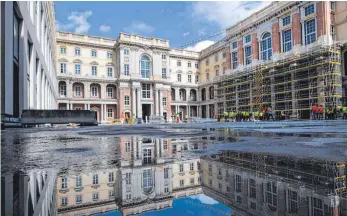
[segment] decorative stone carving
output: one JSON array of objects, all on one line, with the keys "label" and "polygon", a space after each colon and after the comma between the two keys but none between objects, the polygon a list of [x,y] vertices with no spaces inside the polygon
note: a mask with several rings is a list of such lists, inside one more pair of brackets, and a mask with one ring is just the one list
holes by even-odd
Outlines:
[{"label": "decorative stone carving", "polygon": [[125,57],[124,60],[125,62],[129,62],[129,57]]},{"label": "decorative stone carving", "polygon": [[166,61],[162,61],[162,66],[166,67]]}]

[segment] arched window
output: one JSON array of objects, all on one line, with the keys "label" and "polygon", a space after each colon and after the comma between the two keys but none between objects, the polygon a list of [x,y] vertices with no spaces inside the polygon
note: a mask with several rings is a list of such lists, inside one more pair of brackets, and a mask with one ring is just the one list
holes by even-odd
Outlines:
[{"label": "arched window", "polygon": [[266,186],[265,194],[266,198],[266,202],[268,206],[269,209],[274,212],[277,210],[277,186],[275,182],[268,182]]},{"label": "arched window", "polygon": [[141,61],[141,74],[142,78],[149,78],[150,76],[150,60],[148,56],[142,56]]},{"label": "arched window", "polygon": [[262,60],[266,60],[266,61],[271,59],[272,55],[272,48],[271,35],[270,33],[266,33],[262,36],[261,43],[261,54]]},{"label": "arched window", "polygon": [[148,193],[152,191],[153,185],[153,174],[151,169],[147,169],[143,171],[143,188],[144,192]]}]

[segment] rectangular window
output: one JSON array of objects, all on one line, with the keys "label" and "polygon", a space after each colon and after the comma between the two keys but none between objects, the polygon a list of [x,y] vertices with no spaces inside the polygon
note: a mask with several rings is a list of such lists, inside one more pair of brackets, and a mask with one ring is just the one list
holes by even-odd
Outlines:
[{"label": "rectangular window", "polygon": [[97,66],[92,66],[92,76],[97,76]]},{"label": "rectangular window", "polygon": [[63,197],[65,198],[61,198],[61,205],[65,206],[66,204],[67,206],[68,202],[67,198]]},{"label": "rectangular window", "polygon": [[63,177],[61,181],[61,189],[67,189],[67,177]]},{"label": "rectangular window", "polygon": [[237,175],[235,176],[236,180],[236,192],[242,192],[242,187],[241,189],[242,183],[241,176],[239,175]]},{"label": "rectangular window", "polygon": [[94,86],[92,88],[91,86],[92,96],[93,97],[97,97],[98,95],[98,87]]},{"label": "rectangular window", "polygon": [[188,62],[188,66],[190,69],[191,65],[191,62]]},{"label": "rectangular window", "polygon": [[131,149],[130,142],[125,142],[125,150],[126,152],[130,152]]},{"label": "rectangular window", "polygon": [[222,185],[223,184],[219,183],[219,189],[222,189]]},{"label": "rectangular window", "polygon": [[247,35],[245,38],[245,43],[249,43],[251,40],[251,35]]},{"label": "rectangular window", "polygon": [[330,7],[331,11],[335,11],[335,2],[331,1],[330,2]]},{"label": "rectangular window", "polygon": [[130,105],[130,96],[124,96],[124,99],[125,103],[124,101],[125,105]]},{"label": "rectangular window", "polygon": [[127,200],[131,200],[131,194],[127,194],[126,197]]},{"label": "rectangular window", "polygon": [[167,78],[166,68],[162,68],[162,78],[165,79]]},{"label": "rectangular window", "polygon": [[199,175],[198,180],[198,184],[201,184],[201,177]]},{"label": "rectangular window", "polygon": [[195,77],[195,84],[198,84],[199,82],[199,76],[197,74]]},{"label": "rectangular window", "polygon": [[108,118],[112,118],[113,116],[113,112],[112,108],[108,108],[107,114]]},{"label": "rectangular window", "polygon": [[169,188],[167,187],[164,188],[166,194],[167,193],[169,192]]},{"label": "rectangular window", "polygon": [[114,190],[109,190],[109,194],[108,192],[109,196],[109,198],[113,198],[114,196]]},{"label": "rectangular window", "polygon": [[65,47],[61,47],[60,50],[61,55],[62,54],[66,54],[66,48]]},{"label": "rectangular window", "polygon": [[80,175],[76,176],[76,187],[79,188],[77,187],[82,187],[82,177],[83,176]]},{"label": "rectangular window", "polygon": [[97,52],[93,50],[91,52],[92,57],[96,57],[97,56]]},{"label": "rectangular window", "polygon": [[250,198],[252,198],[256,199],[256,183],[254,179],[250,179],[249,183],[250,191]]},{"label": "rectangular window", "polygon": [[181,173],[182,172],[184,171],[184,165],[182,164],[181,163],[179,168]]},{"label": "rectangular window", "polygon": [[289,190],[288,197],[289,195],[289,212],[292,213],[298,213],[298,196],[297,192]]},{"label": "rectangular window", "polygon": [[80,64],[75,64],[75,73],[76,75],[80,75]]},{"label": "rectangular window", "polygon": [[66,73],[66,64],[64,63],[59,64],[61,65],[61,73]]},{"label": "rectangular window", "polygon": [[80,56],[80,49],[78,48],[75,49],[75,54],[76,56]]},{"label": "rectangular window", "polygon": [[215,56],[215,62],[217,62],[219,57],[217,53]]},{"label": "rectangular window", "polygon": [[209,73],[206,73],[206,81],[209,81],[210,79]]},{"label": "rectangular window", "polygon": [[177,66],[181,66],[181,61],[179,59],[177,62]]},{"label": "rectangular window", "polygon": [[334,34],[335,36],[334,32],[335,34],[335,30],[333,25],[330,25],[330,33],[334,40]]},{"label": "rectangular window", "polygon": [[99,193],[97,192],[93,192],[92,197],[93,195],[93,201],[95,201],[99,199]]},{"label": "rectangular window", "polygon": [[219,70],[217,68],[216,72],[216,76],[219,76]]},{"label": "rectangular window", "polygon": [[163,140],[163,146],[164,150],[168,150],[168,141],[167,140]]},{"label": "rectangular window", "polygon": [[218,175],[222,175],[222,169],[220,168],[218,168]]},{"label": "rectangular window", "polygon": [[188,82],[191,83],[192,81],[192,76],[190,75],[188,75]]},{"label": "rectangular window", "polygon": [[194,185],[195,181],[194,178],[190,178],[190,184],[193,185]]},{"label": "rectangular window", "polygon": [[76,195],[76,203],[81,203],[82,201],[82,196],[80,195]]},{"label": "rectangular window", "polygon": [[213,180],[209,179],[209,185],[212,186],[212,181]]},{"label": "rectangular window", "polygon": [[181,82],[181,74],[177,74],[177,81],[180,82]]},{"label": "rectangular window", "polygon": [[236,41],[232,43],[232,49],[236,49],[237,47],[237,42]]},{"label": "rectangular window", "polygon": [[112,67],[108,67],[107,69],[108,77],[113,77],[113,68]]},{"label": "rectangular window", "polygon": [[190,166],[190,171],[194,171],[194,163],[191,163]]},{"label": "rectangular window", "polygon": [[168,179],[169,177],[169,168],[164,168],[164,179]]},{"label": "rectangular window", "polygon": [[66,85],[60,85],[60,96],[66,96]]},{"label": "rectangular window", "polygon": [[125,76],[129,76],[130,71],[129,64],[124,64],[124,74]]},{"label": "rectangular window", "polygon": [[195,63],[195,68],[197,68],[198,70],[199,66],[198,63]]},{"label": "rectangular window", "polygon": [[165,97],[163,97],[162,101],[162,105],[165,106],[167,105],[167,98]]},{"label": "rectangular window", "polygon": [[98,184],[99,184],[98,178],[98,174],[93,174],[93,185]]},{"label": "rectangular window", "polygon": [[256,203],[252,201],[250,203],[251,210],[252,209],[256,210]]},{"label": "rectangular window", "polygon": [[230,191],[230,187],[227,186],[226,189],[229,194]]},{"label": "rectangular window", "polygon": [[114,182],[114,174],[115,173],[111,172],[109,174],[109,181],[110,183]]},{"label": "rectangular window", "polygon": [[75,86],[75,90],[74,88],[75,92],[75,96],[81,96],[82,95],[81,92],[81,86]]},{"label": "rectangular window", "polygon": [[112,57],[112,53],[107,53],[107,58],[111,59]]},{"label": "rectangular window", "polygon": [[126,173],[126,183],[127,185],[131,184],[131,173]]},{"label": "rectangular window", "polygon": [[314,9],[314,5],[312,4],[310,5],[305,8],[305,16],[307,16],[315,12]]},{"label": "rectangular window", "polygon": [[305,22],[304,25],[305,41],[305,45],[310,44],[316,41],[316,32],[315,19],[311,19],[313,20],[307,21]]},{"label": "rectangular window", "polygon": [[232,52],[232,63],[233,69],[236,69],[238,65],[238,58],[237,54],[239,53],[236,52]]},{"label": "rectangular window", "polygon": [[287,52],[291,50],[292,48],[292,42],[291,29],[286,30],[282,31],[282,35],[283,47],[283,52]]},{"label": "rectangular window", "polygon": [[184,180],[180,180],[180,186],[183,187],[184,185]]},{"label": "rectangular window", "polygon": [[144,84],[143,82],[142,87],[142,98],[147,98],[147,99],[151,98],[151,91],[150,84]]},{"label": "rectangular window", "polygon": [[199,162],[197,162],[197,169],[200,170],[201,170],[201,163]]},{"label": "rectangular window", "polygon": [[129,50],[128,49],[124,49],[124,55],[129,55]]},{"label": "rectangular window", "polygon": [[166,60],[166,55],[164,54],[162,54],[162,60]]},{"label": "rectangular window", "polygon": [[291,16],[288,16],[282,19],[282,25],[285,26],[289,24],[290,24],[290,20],[291,22],[290,17]]},{"label": "rectangular window", "polygon": [[246,46],[245,49],[246,65],[253,63],[252,62],[252,51],[251,46]]},{"label": "rectangular window", "polygon": [[213,165],[209,164],[209,172],[212,173],[212,166]]},{"label": "rectangular window", "polygon": [[237,196],[237,201],[238,203],[242,203],[242,199],[241,196]]}]

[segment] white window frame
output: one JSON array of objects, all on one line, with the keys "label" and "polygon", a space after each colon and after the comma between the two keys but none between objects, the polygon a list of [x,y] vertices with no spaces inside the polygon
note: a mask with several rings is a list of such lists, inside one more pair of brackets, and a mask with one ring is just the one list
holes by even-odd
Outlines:
[{"label": "white window frame", "polygon": [[188,77],[188,82],[191,83],[192,81],[192,75],[189,74]]},{"label": "white window frame", "polygon": [[[313,4],[311,4],[307,6],[304,8],[304,15],[307,16],[313,13],[315,13],[315,5]],[[309,8],[312,8],[312,10],[309,10]]]},{"label": "white window frame", "polygon": [[167,106],[167,99],[168,98],[164,97],[162,99],[162,104],[163,106]]},{"label": "white window frame", "polygon": [[198,84],[199,82],[199,76],[197,74],[195,77],[195,84]]},{"label": "white window frame", "polygon": [[98,174],[93,174],[93,179],[92,184],[94,185],[98,185],[99,183],[99,181]]},{"label": "white window frame", "polygon": [[181,67],[181,60],[177,60],[177,66],[180,67]]},{"label": "white window frame", "polygon": [[198,69],[199,68],[199,64],[197,63],[195,63],[195,68]]},{"label": "white window frame", "polygon": [[108,181],[109,183],[113,183],[114,181],[114,172],[109,172]]},{"label": "white window frame", "polygon": [[179,168],[179,172],[184,172],[184,164],[180,164]]},{"label": "white window frame", "polygon": [[191,68],[191,62],[188,62],[188,67]]},{"label": "white window frame", "polygon": [[131,179],[132,175],[131,174],[133,173],[126,173],[126,178],[125,178],[127,186],[128,185],[130,185],[132,181],[132,177]]},{"label": "white window frame", "polygon": [[183,187],[184,185],[184,180],[182,178],[180,181],[180,186]]},{"label": "white window frame", "polygon": [[166,55],[164,54],[162,54],[162,60],[166,60]]},{"label": "white window frame", "polygon": [[61,199],[61,205],[63,206],[68,205],[68,198],[64,197],[62,198]]},{"label": "white window frame", "polygon": [[125,150],[126,152],[130,152],[131,150],[131,146],[130,142],[125,142]]},{"label": "white window frame", "polygon": [[[245,61],[246,65],[248,65],[252,63],[252,47],[249,45],[245,47],[245,55],[244,53],[245,57]],[[247,49],[251,50],[250,51],[250,55],[247,55]]]},{"label": "white window frame", "polygon": [[162,78],[165,79],[167,78],[167,69],[166,68],[162,68]]},{"label": "white window frame", "polygon": [[75,48],[75,56],[80,56],[81,55],[81,51],[80,48]]},{"label": "white window frame", "polygon": [[61,73],[66,73],[66,69],[67,67],[66,63],[60,63],[60,69]]},{"label": "white window frame", "polygon": [[76,201],[76,203],[82,203],[83,199],[82,201],[82,195],[76,195],[75,199]]},{"label": "white window frame", "polygon": [[141,89],[142,93],[142,98],[145,99],[151,99],[151,84],[142,83]]},{"label": "white window frame", "polygon": [[[283,30],[281,36],[282,34],[282,52],[288,52],[292,50],[292,30],[290,29],[285,29],[287,30]],[[285,37],[287,32],[290,32],[290,40],[286,41],[285,39],[287,38]]]},{"label": "white window frame", "polygon": [[62,85],[60,85],[60,96],[64,96],[65,97],[67,92],[66,91],[66,84]]},{"label": "white window frame", "polygon": [[190,171],[194,171],[194,163],[191,163],[190,166]]},{"label": "white window frame", "polygon": [[129,50],[128,49],[124,49],[124,55],[129,55]]},{"label": "white window frame", "polygon": [[112,59],[112,53],[108,52],[107,53],[107,57],[108,59]]},{"label": "white window frame", "polygon": [[[315,18],[313,19],[312,19],[305,21],[303,26],[304,28],[304,44],[306,45],[314,43],[317,39],[317,35],[316,33],[317,29],[316,27],[317,23]],[[312,21],[314,22],[314,31],[309,33],[306,32],[308,28],[307,26],[309,22],[313,22]],[[314,39],[309,38],[313,35],[314,37]]]},{"label": "white window frame", "polygon": [[92,68],[92,76],[97,76],[97,66],[93,65]]},{"label": "white window frame", "polygon": [[91,90],[92,95],[90,96],[94,97],[98,97],[98,87],[97,86],[93,86],[92,85]]},{"label": "white window frame", "polygon": [[251,40],[251,35],[247,35],[246,37],[245,35],[245,42],[246,44],[251,42],[252,38]]},{"label": "white window frame", "polygon": [[82,90],[81,92],[82,88],[81,85],[75,85],[75,87],[74,92],[75,96],[80,97],[78,96],[82,96]]},{"label": "white window frame", "polygon": [[80,75],[81,73],[81,65],[79,64],[75,64],[75,73],[76,75]]},{"label": "white window frame", "polygon": [[93,199],[94,200],[99,200],[99,192],[94,192],[92,193]]},{"label": "white window frame", "polygon": [[215,62],[217,62],[219,58],[219,55],[217,54],[215,54]]},{"label": "white window frame", "polygon": [[82,176],[81,175],[77,175],[76,178],[76,188],[82,187]]},{"label": "white window frame", "polygon": [[234,52],[232,52],[232,65],[233,69],[236,69],[238,66],[238,52],[236,51]]},{"label": "white window frame", "polygon": [[125,76],[129,76],[130,72],[130,65],[128,64],[124,64],[124,74]]},{"label": "white window frame", "polygon": [[232,44],[232,49],[237,49],[237,41],[234,41]]},{"label": "white window frame", "polygon": [[182,75],[181,74],[177,74],[177,82],[182,82]]},{"label": "white window frame", "polygon": [[60,47],[60,54],[66,54],[66,47]]},{"label": "white window frame", "polygon": [[107,116],[108,118],[112,118],[113,116],[113,109],[112,108],[108,108],[107,112]]},{"label": "white window frame", "polygon": [[130,105],[130,96],[126,95],[124,97],[124,104],[126,105]]},{"label": "white window frame", "polygon": [[209,81],[210,79],[209,72],[207,72],[206,75],[206,81]]},{"label": "white window frame", "polygon": [[107,96],[108,98],[112,98],[113,96],[113,87],[109,87],[111,86],[107,87]]},{"label": "white window frame", "polygon": [[283,18],[282,19],[282,26],[285,26],[290,24],[291,22],[291,16],[289,15]]},{"label": "white window frame", "polygon": [[143,149],[143,164],[151,164],[152,162],[152,149]]},{"label": "white window frame", "polygon": [[[92,58],[93,57],[97,57],[97,51],[96,50],[92,50],[91,53]],[[95,55],[94,56],[94,54],[95,54]]]},{"label": "white window frame", "polygon": [[61,189],[67,189],[68,187],[68,178],[67,177],[63,177],[61,180]]},{"label": "white window frame", "polygon": [[109,77],[113,77],[113,67],[107,67],[108,78]]}]

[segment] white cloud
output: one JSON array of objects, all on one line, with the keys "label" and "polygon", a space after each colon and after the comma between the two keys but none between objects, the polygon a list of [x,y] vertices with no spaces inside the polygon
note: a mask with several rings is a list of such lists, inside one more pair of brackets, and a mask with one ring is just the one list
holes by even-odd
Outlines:
[{"label": "white cloud", "polygon": [[68,23],[63,23],[59,21],[56,21],[56,26],[58,30],[67,31],[73,30],[76,33],[80,33],[80,34],[84,33],[88,33],[89,30],[91,26],[89,22],[88,23],[88,18],[92,15],[92,11],[88,10],[83,12],[79,12],[73,11],[68,17]]},{"label": "white cloud", "polygon": [[106,25],[101,25],[99,29],[101,32],[105,32],[105,33],[110,31],[111,29],[111,27]]},{"label": "white cloud", "polygon": [[218,204],[218,201],[214,200],[213,198],[209,197],[204,194],[200,194],[198,195],[194,195],[189,198],[194,199],[196,199],[200,201],[200,202],[204,204],[211,205]]},{"label": "white cloud", "polygon": [[230,1],[221,2],[215,1],[217,2],[193,2],[193,11],[192,15],[194,19],[205,21],[211,21],[219,24],[221,28],[227,28],[240,21],[247,17],[253,13],[272,3],[270,1],[264,2],[252,2]]},{"label": "white cloud", "polygon": [[123,28],[124,31],[131,33],[150,33],[154,31],[154,28],[151,26],[141,21],[133,21],[130,26]]},{"label": "white cloud", "polygon": [[187,47],[186,50],[194,51],[199,52],[204,49],[212,45],[213,43],[214,45],[214,41],[209,40],[205,40],[200,42],[199,42],[193,46]]},{"label": "white cloud", "polygon": [[199,36],[203,36],[206,35],[206,29],[204,28],[202,28],[198,30],[198,34]]},{"label": "white cloud", "polygon": [[184,32],[182,36],[184,36],[184,37],[189,35],[191,33],[189,32],[185,32],[185,34]]}]

